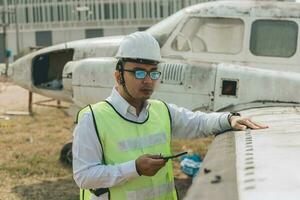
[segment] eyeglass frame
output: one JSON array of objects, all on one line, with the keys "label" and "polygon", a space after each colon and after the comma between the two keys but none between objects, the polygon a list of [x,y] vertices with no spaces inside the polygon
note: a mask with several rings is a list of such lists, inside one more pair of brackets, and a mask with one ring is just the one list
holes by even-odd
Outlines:
[{"label": "eyeglass frame", "polygon": [[[136,79],[140,79],[138,80],[145,79],[147,75],[148,76],[149,76],[151,80],[158,80],[160,78],[161,74],[161,72],[156,70],[154,71],[148,71],[140,69],[131,70],[127,69],[123,69],[123,71],[125,71],[133,73]],[[136,74],[137,70],[138,71],[146,72],[146,75],[142,78],[138,78]],[[157,79],[153,79],[151,76],[151,73],[154,73],[152,72],[159,73],[159,75]]]}]

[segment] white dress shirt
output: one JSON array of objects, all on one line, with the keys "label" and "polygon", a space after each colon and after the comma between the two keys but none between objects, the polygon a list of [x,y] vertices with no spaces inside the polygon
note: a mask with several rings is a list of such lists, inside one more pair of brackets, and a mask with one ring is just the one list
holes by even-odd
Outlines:
[{"label": "white dress shirt", "polygon": [[[139,176],[135,167],[135,159],[124,163],[113,165],[102,165],[102,148],[98,140],[93,122],[92,113],[85,113],[79,121],[73,133],[73,169],[74,179],[78,186],[83,189],[100,188],[108,188],[125,182]],[[170,112],[172,123],[172,137],[181,138],[191,138],[207,136],[211,134],[222,132],[231,128],[227,118],[229,113],[213,113],[193,112],[173,104],[167,104]],[[148,115],[149,103],[146,101],[139,115],[136,115],[136,109],[132,106],[113,88],[111,95],[106,99],[117,111],[120,114],[127,119],[138,122],[142,122],[146,120]],[[99,197],[92,195],[92,199],[104,200],[108,199],[107,193]],[[101,136],[101,127],[98,134]]]}]

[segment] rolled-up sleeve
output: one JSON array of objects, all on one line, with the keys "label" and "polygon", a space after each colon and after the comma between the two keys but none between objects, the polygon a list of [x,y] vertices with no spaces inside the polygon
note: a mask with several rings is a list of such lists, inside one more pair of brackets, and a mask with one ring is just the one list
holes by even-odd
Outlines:
[{"label": "rolled-up sleeve", "polygon": [[167,104],[170,112],[172,123],[172,136],[179,138],[186,138],[205,137],[211,135],[217,134],[231,129],[231,127],[228,121],[228,117],[229,113],[228,112],[218,113],[206,113],[198,111],[193,112],[185,108],[179,107],[173,104]]},{"label": "rolled-up sleeve", "polygon": [[102,154],[102,149],[97,137],[93,122],[91,113],[85,113],[82,117],[78,124],[75,128],[73,134],[73,145],[72,149],[73,155],[73,176],[76,183],[80,188],[84,189],[101,188],[105,188],[112,187],[139,176],[136,170],[135,164],[135,160],[129,161],[124,163],[113,165],[103,165]]}]

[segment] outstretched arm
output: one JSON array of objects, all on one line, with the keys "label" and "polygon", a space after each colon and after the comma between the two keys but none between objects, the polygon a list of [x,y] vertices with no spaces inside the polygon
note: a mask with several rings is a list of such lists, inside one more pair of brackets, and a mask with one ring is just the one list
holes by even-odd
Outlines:
[{"label": "outstretched arm", "polygon": [[184,108],[177,106],[173,104],[167,104],[169,109],[172,121],[172,136],[180,138],[187,138],[204,137],[210,135],[217,134],[231,129],[236,130],[245,130],[246,128],[257,129],[268,128],[268,126],[260,124],[251,120],[250,118],[246,117],[237,116],[233,116],[228,112],[222,112],[206,113],[198,111],[194,112]]}]

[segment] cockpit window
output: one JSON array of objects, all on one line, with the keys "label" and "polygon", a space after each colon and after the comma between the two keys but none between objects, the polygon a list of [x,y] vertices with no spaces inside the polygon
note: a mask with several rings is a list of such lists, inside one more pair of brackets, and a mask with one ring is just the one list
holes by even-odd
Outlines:
[{"label": "cockpit window", "polygon": [[189,51],[197,53],[200,52],[215,53],[232,54],[236,54],[240,52],[242,48],[243,44],[244,32],[244,23],[241,19],[227,18],[203,18],[193,17],[188,20],[172,43],[172,48],[177,51]]},{"label": "cockpit window", "polygon": [[163,46],[166,41],[169,37],[172,32],[184,17],[185,15],[185,14],[182,10],[180,11],[175,13],[157,24],[145,31],[149,33],[158,41],[158,42],[161,48]]},{"label": "cockpit window", "polygon": [[295,22],[291,21],[275,20],[257,20],[252,24],[250,44],[250,51],[255,55],[259,56],[282,57],[289,57],[293,56],[296,51],[297,45],[298,26]]}]

